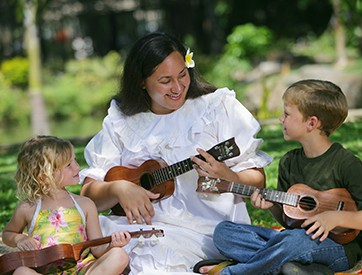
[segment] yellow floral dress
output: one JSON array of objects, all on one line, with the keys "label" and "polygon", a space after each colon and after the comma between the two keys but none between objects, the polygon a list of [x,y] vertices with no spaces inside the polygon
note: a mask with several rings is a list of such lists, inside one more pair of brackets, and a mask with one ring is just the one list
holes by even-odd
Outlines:
[{"label": "yellow floral dress", "polygon": [[[69,194],[74,203],[74,206],[70,208],[61,208],[54,210],[41,209],[41,198],[37,203],[37,207],[27,234],[41,243],[41,248],[43,248],[59,244],[74,244],[85,241],[87,240],[86,231],[86,222],[84,213],[70,192]],[[82,254],[75,267],[67,268],[67,261],[62,262],[64,270],[54,269],[49,270],[47,274],[84,274],[86,271],[85,267],[86,267],[95,260],[95,257],[91,254],[89,249],[85,249]]]}]

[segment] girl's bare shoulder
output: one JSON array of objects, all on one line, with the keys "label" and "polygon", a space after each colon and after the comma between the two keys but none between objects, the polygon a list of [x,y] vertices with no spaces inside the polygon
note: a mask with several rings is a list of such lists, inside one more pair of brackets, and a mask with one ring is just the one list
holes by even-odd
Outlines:
[{"label": "girl's bare shoulder", "polygon": [[30,222],[35,212],[36,206],[36,204],[35,203],[31,203],[27,201],[21,201],[17,206],[14,211],[13,214],[13,218],[26,221],[28,223]]},{"label": "girl's bare shoulder", "polygon": [[21,201],[17,206],[15,210],[16,211],[22,213],[29,213],[29,212],[33,213],[36,207],[36,204],[25,200],[26,201]]},{"label": "girl's bare shoulder", "polygon": [[85,207],[92,207],[94,206],[95,208],[95,203],[90,198],[85,196],[79,195],[72,193],[72,194],[74,198],[77,202],[82,208]]}]

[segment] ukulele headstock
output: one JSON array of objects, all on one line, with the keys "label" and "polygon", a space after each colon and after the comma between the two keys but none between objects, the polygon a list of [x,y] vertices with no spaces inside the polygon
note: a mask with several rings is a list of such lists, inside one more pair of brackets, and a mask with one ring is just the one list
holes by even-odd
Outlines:
[{"label": "ukulele headstock", "polygon": [[136,232],[132,232],[131,235],[133,234],[136,237],[138,237],[138,243],[140,246],[144,246],[145,242],[145,239],[150,239],[152,245],[156,245],[159,241],[158,238],[164,236],[164,231],[161,229],[156,229],[152,228],[152,230],[146,230],[140,229],[140,230]]},{"label": "ukulele headstock", "polygon": [[140,230],[136,232],[132,232],[135,234],[135,237],[139,236],[143,236],[143,238],[151,238],[153,235],[157,237],[163,237],[164,235],[164,230],[160,229],[151,228],[153,229],[149,230],[145,230],[141,229]]},{"label": "ukulele headstock", "polygon": [[[229,139],[214,146],[210,149],[207,152],[212,155],[215,159],[219,161],[223,161],[237,156],[240,154],[240,150],[236,143],[235,142],[235,138],[233,137]],[[200,158],[204,160],[204,159],[201,155]]]}]

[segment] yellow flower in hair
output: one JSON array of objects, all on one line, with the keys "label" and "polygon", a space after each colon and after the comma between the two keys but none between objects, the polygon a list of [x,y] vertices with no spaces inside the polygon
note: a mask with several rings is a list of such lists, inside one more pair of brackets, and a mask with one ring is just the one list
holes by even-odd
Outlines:
[{"label": "yellow flower in hair", "polygon": [[192,60],[193,56],[193,52],[190,52],[190,48],[188,48],[185,56],[185,64],[187,68],[193,68],[195,65],[195,63],[193,59]]}]

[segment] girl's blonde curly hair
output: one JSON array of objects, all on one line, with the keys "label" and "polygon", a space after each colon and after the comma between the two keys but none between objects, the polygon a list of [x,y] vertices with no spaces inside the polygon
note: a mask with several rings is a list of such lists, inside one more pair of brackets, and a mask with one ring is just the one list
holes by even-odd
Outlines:
[{"label": "girl's blonde curly hair", "polygon": [[34,204],[40,197],[45,196],[52,197],[55,191],[58,187],[59,182],[56,182],[54,176],[56,171],[62,168],[71,160],[73,153],[73,147],[70,142],[53,136],[39,136],[30,139],[23,144],[18,155],[17,162],[18,164],[15,179],[17,186],[17,197],[21,200],[26,200]]}]

